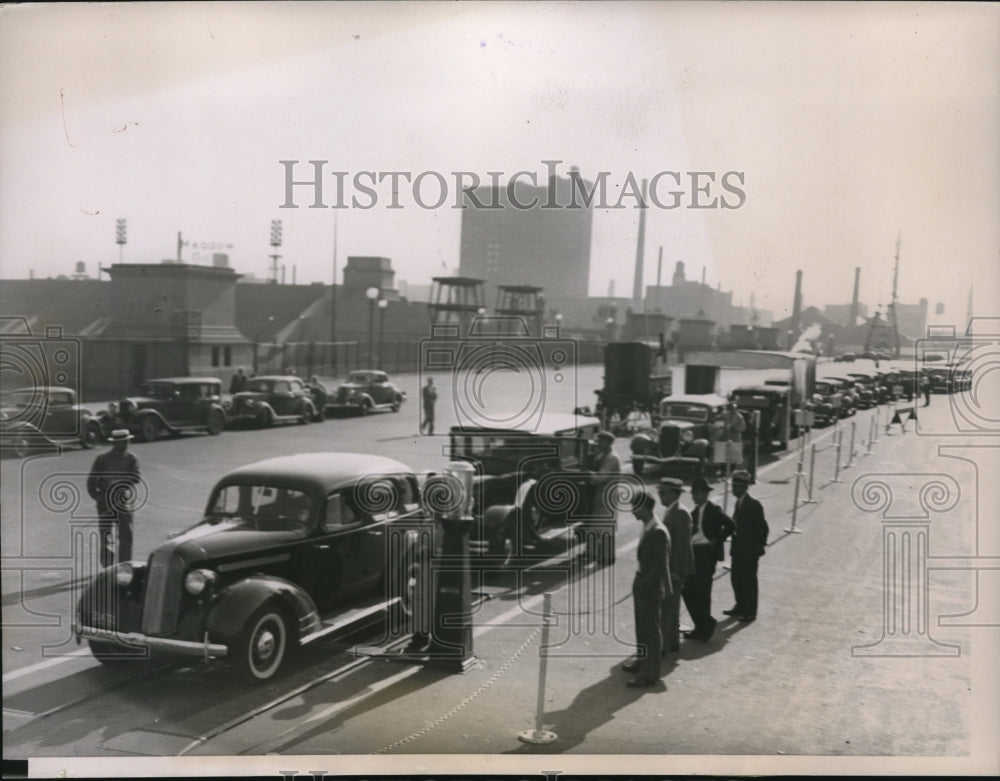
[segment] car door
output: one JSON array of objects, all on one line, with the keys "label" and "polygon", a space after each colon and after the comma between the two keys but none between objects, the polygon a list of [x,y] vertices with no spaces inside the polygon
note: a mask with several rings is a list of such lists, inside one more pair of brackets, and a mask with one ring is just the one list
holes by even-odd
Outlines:
[{"label": "car door", "polygon": [[357,592],[356,583],[355,547],[360,541],[358,533],[364,523],[344,493],[338,490],[327,496],[324,511],[319,520],[317,531],[304,546],[302,563],[303,569],[302,584],[321,611],[347,600]]},{"label": "car door", "polygon": [[48,402],[42,429],[49,437],[72,437],[79,434],[79,423],[74,403],[75,399],[72,394],[64,391],[51,391],[48,396]]},{"label": "car door", "polygon": [[291,383],[286,380],[276,380],[273,386],[270,403],[276,414],[281,415],[292,415],[293,399]]}]

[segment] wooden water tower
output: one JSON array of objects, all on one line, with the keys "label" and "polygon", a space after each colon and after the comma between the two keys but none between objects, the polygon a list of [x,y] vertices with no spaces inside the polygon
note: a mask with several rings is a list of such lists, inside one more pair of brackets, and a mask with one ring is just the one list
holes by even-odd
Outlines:
[{"label": "wooden water tower", "polygon": [[542,294],[543,288],[529,285],[499,285],[495,312],[498,318],[521,318],[532,336],[541,336],[542,331],[541,327],[544,320],[544,298]]},{"label": "wooden water tower", "polygon": [[457,336],[468,336],[472,320],[479,315],[485,314],[483,286],[483,280],[466,277],[453,276],[451,277],[433,277],[429,309],[431,317],[432,333],[436,331],[435,326],[457,325],[459,329]]}]

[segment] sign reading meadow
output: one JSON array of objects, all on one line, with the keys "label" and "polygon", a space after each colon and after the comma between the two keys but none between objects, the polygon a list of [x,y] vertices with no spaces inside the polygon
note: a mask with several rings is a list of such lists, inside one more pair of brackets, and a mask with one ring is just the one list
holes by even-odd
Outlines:
[{"label": "sign reading meadow", "polygon": [[678,171],[663,170],[639,179],[630,171],[623,177],[613,177],[610,171],[600,171],[588,182],[575,167],[568,172],[568,180],[558,178],[557,167],[562,161],[542,160],[546,172],[521,170],[509,175],[501,171],[488,171],[484,177],[473,171],[359,171],[327,170],[329,160],[279,160],[284,172],[284,200],[278,208],[298,209],[300,202],[312,209],[372,209],[382,204],[385,209],[400,209],[412,204],[424,209],[451,208],[502,209],[508,207],[524,210],[535,209],[591,208],[604,209],[646,208],[671,209],[739,209],[746,201],[744,172]]}]

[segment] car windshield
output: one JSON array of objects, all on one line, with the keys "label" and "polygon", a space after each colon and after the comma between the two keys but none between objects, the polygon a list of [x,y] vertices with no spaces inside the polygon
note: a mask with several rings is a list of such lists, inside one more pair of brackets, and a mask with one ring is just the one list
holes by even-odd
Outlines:
[{"label": "car windshield", "polygon": [[[453,437],[453,457],[481,461],[491,465],[500,462],[513,468],[523,461],[536,459],[541,456],[554,457],[557,452],[564,457],[568,451],[571,455],[575,452],[576,440],[565,439],[561,442],[547,440],[536,437],[514,436],[500,434],[482,435],[461,434]],[[487,467],[486,472],[495,471]]]},{"label": "car windshield", "polygon": [[764,394],[738,394],[734,397],[739,407],[743,408],[758,409],[767,408],[771,406],[775,397]]},{"label": "car windshield", "polygon": [[349,383],[362,384],[367,384],[370,380],[370,375],[363,372],[349,373],[347,380]]},{"label": "car windshield", "polygon": [[247,485],[230,485],[223,488],[215,498],[209,511],[208,522],[215,523],[222,519],[231,518],[240,520],[258,531],[290,531],[306,529],[313,510],[313,499],[302,491],[262,484]]},{"label": "car windshield", "polygon": [[693,421],[707,421],[709,416],[710,408],[705,405],[693,403],[677,402],[663,402],[661,410],[661,416],[663,417]]},{"label": "car windshield", "polygon": [[271,387],[270,381],[259,379],[251,379],[246,383],[245,390],[256,392],[269,392]]},{"label": "car windshield", "polygon": [[174,385],[166,383],[149,383],[141,387],[143,394],[150,397],[159,398],[171,398],[173,394]]}]

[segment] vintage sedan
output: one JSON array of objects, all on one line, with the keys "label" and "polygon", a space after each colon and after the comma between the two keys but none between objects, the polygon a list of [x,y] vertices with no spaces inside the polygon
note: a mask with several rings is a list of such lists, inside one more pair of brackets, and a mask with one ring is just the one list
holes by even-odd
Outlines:
[{"label": "vintage sedan", "polygon": [[321,418],[314,405],[311,389],[298,377],[293,375],[256,376],[247,380],[243,390],[235,394],[226,407],[229,424],[250,424],[262,428],[270,427],[276,423],[296,423],[307,424]]},{"label": "vintage sedan", "polygon": [[334,411],[353,410],[363,415],[378,410],[389,410],[397,413],[406,398],[406,393],[390,380],[386,372],[377,370],[350,371],[345,382],[338,387],[335,393],[330,395],[326,402],[326,411]]},{"label": "vintage sedan", "polygon": [[418,482],[409,467],[393,459],[355,453],[308,453],[269,459],[238,468],[221,479],[211,491],[202,521],[155,549],[146,561],[123,562],[100,573],[85,590],[78,605],[75,627],[76,640],[86,639],[95,658],[109,665],[157,649],[176,655],[226,659],[246,679],[256,682],[274,677],[292,650],[344,627],[349,621],[387,611],[407,615],[427,582],[425,550],[434,528],[420,504]]},{"label": "vintage sedan", "polygon": [[640,432],[633,437],[630,444],[633,472],[639,476],[650,466],[656,466],[666,474],[681,476],[706,475],[715,465],[712,445],[719,437],[718,424],[728,405],[727,398],[718,394],[674,394],[663,399],[660,404],[658,428],[654,431]]},{"label": "vintage sedan", "polygon": [[165,432],[174,435],[193,432],[204,432],[216,436],[224,429],[226,417],[221,398],[222,380],[211,377],[169,377],[150,380],[142,384],[140,393],[109,404],[108,409],[98,414],[105,437],[113,430],[126,428],[141,442],[152,442]]},{"label": "vintage sedan", "polygon": [[789,439],[797,433],[789,403],[790,388],[763,384],[739,386],[733,389],[730,394],[733,401],[743,415],[752,421],[754,412],[760,413],[760,421],[757,433],[759,448],[766,450],[776,449],[784,450],[788,448]]},{"label": "vintage sedan", "polygon": [[91,410],[78,403],[76,391],[68,387],[54,386],[16,388],[5,395],[0,410],[0,449],[21,458],[41,448],[48,449],[69,444],[78,445],[83,448],[90,448],[104,439],[101,424]]},{"label": "vintage sedan", "polygon": [[582,414],[547,413],[529,426],[453,427],[450,432],[450,458],[473,464],[477,473],[473,481],[473,512],[478,524],[469,547],[473,553],[506,565],[538,549],[546,530],[568,528],[585,521],[592,506],[594,486],[590,470],[595,447],[593,441],[601,425],[599,418]]}]

